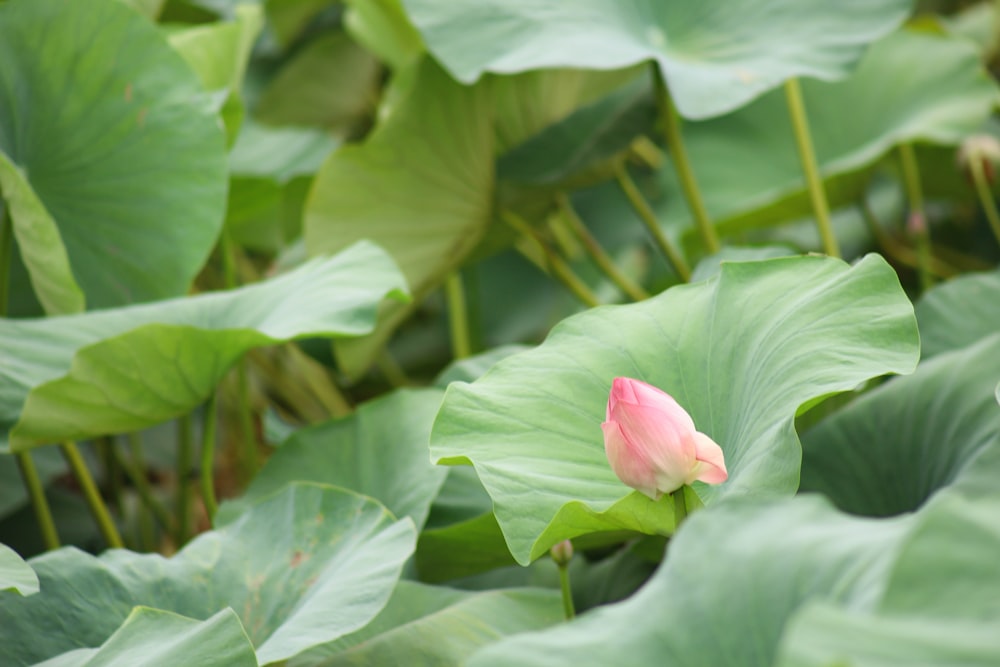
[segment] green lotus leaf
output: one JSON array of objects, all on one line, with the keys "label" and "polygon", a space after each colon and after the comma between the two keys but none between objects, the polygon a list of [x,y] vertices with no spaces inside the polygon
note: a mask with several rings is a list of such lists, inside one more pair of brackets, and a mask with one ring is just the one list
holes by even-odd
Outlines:
[{"label": "green lotus leaf", "polygon": [[69,3],[58,0],[11,0],[0,5],[0,187],[13,221],[17,245],[38,298],[48,313],[78,312],[84,307],[105,308],[184,295],[212,249],[222,223],[226,192],[225,137],[210,98],[195,75],[154,24],[117,0]]},{"label": "green lotus leaf", "polygon": [[424,50],[423,44],[419,34],[410,22],[403,9],[400,0],[348,0],[344,22],[347,30],[360,43],[394,69],[400,69],[415,61]]},{"label": "green lotus leaf", "polygon": [[186,413],[207,398],[228,369],[250,349],[307,336],[355,336],[367,333],[374,325],[377,306],[385,295],[403,298],[406,283],[387,255],[371,243],[361,242],[334,257],[310,261],[293,272],[236,290],[68,316],[29,320],[0,319],[0,425],[8,425],[11,449],[18,451],[44,444],[145,428]]},{"label": "green lotus leaf", "polygon": [[223,504],[216,519],[218,525],[238,516],[250,504],[293,481],[308,481],[335,485],[367,495],[380,501],[397,517],[409,516],[419,529],[424,525],[432,502],[443,484],[448,470],[432,465],[428,459],[427,444],[432,424],[444,392],[434,389],[398,391],[363,404],[350,416],[301,429],[288,438],[270,458],[241,497]]},{"label": "green lotus leaf", "polygon": [[912,371],[919,351],[914,315],[892,269],[879,256],[868,256],[851,268],[837,259],[799,256],[762,262],[724,263],[720,275],[705,282],[674,288],[637,305],[599,307],[559,323],[541,347],[504,359],[476,383],[451,383],[431,434],[431,453],[436,462],[450,464],[472,463],[493,500],[496,517],[516,560],[524,565],[562,539],[604,530],[629,530],[669,535],[674,528],[668,497],[655,502],[621,484],[606,461],[600,427],[613,377],[636,377],[668,391],[691,414],[697,427],[722,445],[730,477],[722,486],[696,485],[696,492],[707,505],[730,496],[791,494],[797,489],[801,451],[792,423],[798,407],[816,397],[852,388],[863,379],[884,373]]},{"label": "green lotus leaf", "polygon": [[260,665],[287,659],[313,646],[329,642],[360,629],[376,616],[390,597],[403,564],[413,551],[416,532],[410,519],[396,520],[377,502],[349,491],[321,485],[295,484],[255,505],[235,522],[199,536],[171,558],[111,549],[98,558],[67,547],[30,560],[44,592],[27,598],[0,596],[0,632],[6,665],[26,665],[80,647],[96,647],[108,639],[136,605],[144,605],[203,620],[228,607],[235,611],[254,645]]},{"label": "green lotus leaf", "polygon": [[912,8],[910,0],[850,0],[833,5],[817,0],[686,0],[664,3],[641,0],[586,0],[555,6],[543,0],[402,0],[428,48],[458,80],[471,84],[485,72],[510,73],[557,67],[610,70],[653,60],[658,64],[682,115],[691,118],[704,118],[728,113],[794,76],[834,80],[848,75],[868,44],[891,31],[903,21]]},{"label": "green lotus leaf", "polygon": [[38,592],[39,588],[38,579],[31,567],[24,562],[16,552],[4,544],[0,544],[0,593],[13,590],[21,595],[30,595]]},{"label": "green lotus leaf", "polygon": [[140,606],[132,610],[124,622],[100,648],[74,650],[38,664],[38,667],[109,667],[123,665],[134,667],[161,667],[165,665],[197,665],[201,667],[257,667],[258,663],[251,643],[237,615],[232,609],[226,608],[209,618],[200,622],[169,612]]},{"label": "green lotus leaf", "polygon": [[940,353],[965,347],[985,337],[1000,331],[1000,310],[996,307],[1000,294],[1000,270],[986,273],[972,273],[959,276],[928,291],[915,305],[921,337],[922,356],[927,359]]}]

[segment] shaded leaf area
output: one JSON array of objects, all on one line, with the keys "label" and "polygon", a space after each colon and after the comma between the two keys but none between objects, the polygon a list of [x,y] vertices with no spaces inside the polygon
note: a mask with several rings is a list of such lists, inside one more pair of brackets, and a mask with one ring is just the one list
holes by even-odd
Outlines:
[{"label": "shaded leaf area", "polygon": [[38,579],[31,567],[23,561],[17,553],[4,544],[0,544],[0,595],[7,594],[12,591],[23,596],[30,595],[38,592],[39,588]]},{"label": "shaded leaf area", "polygon": [[211,103],[195,74],[152,23],[115,0],[68,4],[59,0],[16,0],[0,5],[0,183],[10,206],[19,250],[38,298],[49,313],[79,311],[83,306],[83,295],[72,296],[78,282],[89,307],[105,308],[178,296],[186,291],[211,250],[223,220],[226,189],[225,137]]},{"label": "shaded leaf area", "polygon": [[404,297],[405,282],[386,253],[370,243],[360,242],[334,257],[314,260],[287,274],[237,290],[124,308],[36,320],[0,320],[0,423],[10,427],[10,446],[15,450],[59,441],[141,429],[186,413],[206,398],[233,363],[252,348],[307,336],[358,336],[373,329],[378,304],[385,295]]},{"label": "shaded leaf area", "polygon": [[[966,664],[961,657],[994,655],[997,645],[985,646],[986,633],[1000,618],[1000,606],[992,592],[1000,580],[994,557],[1000,542],[1000,496],[984,485],[973,495],[946,491],[917,514],[889,519],[857,518],[840,513],[819,496],[805,496],[774,502],[724,503],[693,516],[672,542],[666,562],[647,586],[627,601],[586,614],[581,619],[549,631],[521,635],[486,648],[468,663],[476,667],[506,664],[558,666],[601,663],[629,665],[668,663],[675,665],[733,664],[761,667],[774,664],[782,641],[792,650],[805,644],[807,637],[795,637],[795,632],[826,635],[826,642],[809,650],[823,653],[826,666],[859,654],[863,659],[848,664],[907,664],[905,657],[913,654],[914,645],[889,643],[891,639],[941,621],[939,629],[954,628],[957,634],[931,633],[921,638],[930,655],[948,656],[938,664]],[[856,643],[841,634],[848,614],[871,617],[869,633]],[[806,617],[805,623],[822,623],[820,628],[789,621],[808,604],[824,603],[837,609],[835,617]],[[970,637],[979,644],[958,645],[960,637]],[[880,651],[893,660],[871,661]]]},{"label": "shaded leaf area", "polygon": [[255,647],[261,664],[287,659],[315,645],[331,641],[365,626],[384,606],[414,545],[416,532],[410,519],[396,520],[378,503],[348,491],[320,485],[295,484],[255,505],[235,522],[199,536],[171,559],[112,549],[98,558],[68,547],[30,560],[39,577],[43,593],[27,598],[0,598],[0,638],[10,665],[25,665],[77,648],[98,646],[111,636],[136,605],[149,606],[202,620],[229,606],[237,613]]},{"label": "shaded leaf area", "polygon": [[[954,146],[981,126],[998,101],[998,87],[983,68],[975,49],[961,39],[901,31],[874,44],[853,74],[843,81],[832,83],[804,79],[801,84],[817,158],[831,207],[856,203],[871,180],[871,167],[900,142],[918,142]],[[783,92],[774,91],[734,114],[708,121],[687,123],[682,128],[697,180],[708,211],[721,234],[732,234],[812,216],[812,212]],[[655,174],[640,181],[660,220],[677,233],[696,234],[673,166],[668,162]],[[603,213],[614,221],[636,217],[624,195],[614,192],[614,205]],[[936,179],[926,178],[928,192],[936,188]],[[590,209],[580,201],[581,211]]]},{"label": "shaded leaf area", "polygon": [[461,664],[477,649],[508,635],[548,627],[563,620],[561,600],[557,591],[537,589],[510,589],[473,593],[401,580],[383,611],[365,628],[334,643],[315,648],[290,662],[290,666],[391,665],[436,666]]},{"label": "shaded leaf area", "polygon": [[419,529],[425,523],[431,504],[443,484],[448,469],[432,465],[428,459],[427,445],[432,424],[444,393],[437,389],[400,390],[363,404],[351,416],[302,429],[296,432],[277,449],[242,496],[222,505],[216,520],[217,525],[225,524],[261,498],[294,481],[318,482],[343,487],[377,499],[397,517],[409,516]]},{"label": "shaded leaf area", "polygon": [[994,392],[1000,377],[1000,334],[992,335],[969,347],[943,353],[921,364],[912,376],[892,380],[866,394],[804,434],[801,490],[822,492],[844,511],[862,515],[887,516],[916,510],[936,492],[959,480],[978,466],[977,460],[991,450],[1000,450],[1000,410]]},{"label": "shaded leaf area", "polygon": [[428,48],[458,80],[471,84],[485,72],[508,73],[555,67],[612,70],[651,60],[658,64],[682,115],[691,118],[705,118],[730,112],[789,78],[799,76],[831,80],[847,75],[868,44],[897,27],[911,10],[910,0],[849,0],[833,6],[820,0],[711,0],[699,2],[652,3],[645,0],[588,0],[555,7],[543,0],[464,0],[403,0],[403,4],[425,40]]},{"label": "shaded leaf area", "polygon": [[1000,270],[986,273],[966,274],[944,283],[925,293],[915,305],[921,336],[922,357],[926,359],[941,353],[965,347],[985,337],[1000,331],[1000,310],[996,305],[1000,300]]},{"label": "shaded leaf area", "polygon": [[257,667],[258,663],[252,645],[235,612],[228,607],[201,622],[168,612],[141,606],[134,608],[122,625],[99,648],[74,650],[38,664],[42,667],[108,667],[122,665],[138,667],[161,667],[165,665],[197,665],[205,667]]},{"label": "shaded leaf area", "polygon": [[[448,272],[458,266],[480,237],[492,214],[493,138],[488,93],[483,87],[465,88],[454,82],[432,61],[424,60],[395,100],[385,121],[370,134],[364,144],[344,147],[332,154],[316,177],[306,209],[303,238],[310,253],[337,251],[362,238],[372,239],[385,247],[403,271],[417,301],[440,283]],[[365,370],[394,327],[386,323],[376,335],[337,347],[338,360],[347,373],[355,375]],[[383,313],[383,319],[397,324],[409,309],[396,307]]]},{"label": "shaded leaf area", "polygon": [[792,422],[798,407],[814,398],[851,388],[864,379],[888,372],[909,372],[916,364],[918,340],[912,309],[891,269],[879,256],[868,256],[852,267],[831,258],[801,257],[722,265],[720,276],[698,284],[676,287],[642,303],[598,308],[562,321],[539,348],[503,360],[475,384],[450,384],[432,433],[431,454],[440,464],[472,463],[493,501],[496,516],[515,560],[525,565],[562,539],[593,532],[622,529],[669,535],[674,528],[668,496],[655,503],[620,483],[606,461],[600,428],[611,383],[615,376],[635,377],[668,391],[691,415],[696,425],[723,447],[730,478],[720,487],[697,486],[697,493],[707,504],[731,496],[791,494],[797,488],[801,453]]}]

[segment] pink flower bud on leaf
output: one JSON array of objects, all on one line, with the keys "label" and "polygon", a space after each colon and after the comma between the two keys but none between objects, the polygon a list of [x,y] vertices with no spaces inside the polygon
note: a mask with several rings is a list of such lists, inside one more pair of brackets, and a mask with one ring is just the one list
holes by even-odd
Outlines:
[{"label": "pink flower bud on leaf", "polygon": [[619,377],[614,379],[607,406],[606,420],[602,425],[606,454],[612,469],[623,482],[655,500],[697,480],[712,484],[721,483],[728,478],[722,450],[710,437],[697,431],[689,414],[669,395],[657,388],[635,379]]}]

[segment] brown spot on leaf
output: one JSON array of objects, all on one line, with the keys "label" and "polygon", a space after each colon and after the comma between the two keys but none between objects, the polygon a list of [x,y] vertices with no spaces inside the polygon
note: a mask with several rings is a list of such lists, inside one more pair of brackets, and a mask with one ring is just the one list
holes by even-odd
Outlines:
[{"label": "brown spot on leaf", "polygon": [[290,563],[290,567],[296,567],[301,564],[304,558],[304,555],[302,551],[295,551],[292,556]]}]

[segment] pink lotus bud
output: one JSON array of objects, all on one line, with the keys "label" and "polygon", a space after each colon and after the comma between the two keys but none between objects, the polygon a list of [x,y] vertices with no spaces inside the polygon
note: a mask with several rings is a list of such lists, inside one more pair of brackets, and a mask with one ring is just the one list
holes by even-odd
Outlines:
[{"label": "pink lotus bud", "polygon": [[722,449],[708,436],[697,431],[689,414],[669,395],[657,388],[635,379],[618,377],[613,382],[607,406],[606,420],[602,425],[606,453],[612,469],[623,482],[655,500],[697,480],[712,484],[724,482],[728,477]]}]

